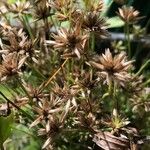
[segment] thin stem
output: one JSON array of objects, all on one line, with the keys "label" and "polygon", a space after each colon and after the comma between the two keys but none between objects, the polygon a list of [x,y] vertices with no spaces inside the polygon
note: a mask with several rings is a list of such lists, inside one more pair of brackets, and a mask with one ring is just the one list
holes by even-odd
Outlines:
[{"label": "thin stem", "polygon": [[4,13],[0,10],[1,17],[2,16],[3,16],[7,22],[8,25],[10,25],[10,21]]},{"label": "thin stem", "polygon": [[33,101],[31,96],[30,96],[28,92],[23,85],[21,79],[20,81],[19,77],[15,78],[17,79],[17,81],[22,89],[25,93],[29,99],[30,101],[31,106],[33,102]]},{"label": "thin stem", "polygon": [[46,41],[48,38],[49,40],[49,27],[48,18],[44,18],[43,20],[45,28]]},{"label": "thin stem", "polygon": [[115,113],[116,117],[118,116],[118,112],[119,108],[118,99],[116,98],[116,94],[117,84],[113,81],[111,79],[109,86],[109,92],[108,92],[111,99],[112,97],[113,103],[113,111],[115,108],[116,114]]},{"label": "thin stem", "polygon": [[117,85],[118,84],[114,83],[113,91],[113,95],[114,107],[116,111],[116,116],[115,117],[119,116],[118,115],[119,108],[118,99],[116,97],[116,93]]},{"label": "thin stem", "polygon": [[27,61],[27,65],[37,73],[41,78],[46,79],[46,77],[38,70],[37,69],[37,68],[33,66],[33,65],[28,62]]},{"label": "thin stem", "polygon": [[145,36],[147,34],[150,24],[150,19],[149,19],[145,27]]},{"label": "thin stem", "polygon": [[64,66],[68,60],[68,58],[66,59],[65,60],[61,66],[60,66],[58,70],[56,70],[56,72],[51,76],[50,76],[48,80],[44,85],[40,91],[41,91],[49,85],[49,84],[53,79],[59,72]]},{"label": "thin stem", "polygon": [[150,83],[150,79],[149,79],[143,83],[143,86],[145,86],[149,84]]},{"label": "thin stem", "polygon": [[125,30],[126,38],[127,45],[128,51],[128,55],[130,59],[131,57],[131,48],[130,41],[130,37],[129,24],[127,23],[125,24],[126,32]]},{"label": "thin stem", "polygon": [[108,91],[109,95],[112,96],[113,86],[113,84],[111,83],[113,83],[111,79],[110,81]]},{"label": "thin stem", "polygon": [[135,75],[135,77],[141,74],[142,71],[147,67],[150,62],[150,59],[146,61],[139,70]]},{"label": "thin stem", "polygon": [[57,26],[57,23],[56,25],[57,21],[53,19],[53,16],[50,16],[50,19],[53,25],[54,25],[55,31],[57,31],[58,24]]},{"label": "thin stem", "polygon": [[21,15],[19,15],[19,18],[22,23],[27,30],[33,42],[34,38],[34,37],[32,33],[32,30],[28,21],[28,19],[25,15],[25,17]]},{"label": "thin stem", "polygon": [[31,120],[33,121],[33,119],[31,115],[27,113],[23,110],[10,100],[0,91],[0,95],[2,95],[4,99],[8,102],[15,108],[19,111],[26,116]]},{"label": "thin stem", "polygon": [[0,146],[0,150],[4,150],[4,147],[2,143]]},{"label": "thin stem", "polygon": [[74,69],[73,71],[74,65],[74,59],[71,59],[71,70],[73,73]]}]

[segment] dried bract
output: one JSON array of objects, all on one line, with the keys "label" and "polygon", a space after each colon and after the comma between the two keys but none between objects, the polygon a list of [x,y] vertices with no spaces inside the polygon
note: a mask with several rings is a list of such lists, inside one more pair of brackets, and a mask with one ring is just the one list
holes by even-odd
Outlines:
[{"label": "dried bract", "polygon": [[105,150],[126,150],[130,147],[130,143],[128,139],[129,138],[122,137],[118,137],[113,135],[109,132],[105,132],[99,131],[99,133],[95,134],[93,140],[98,146]]}]

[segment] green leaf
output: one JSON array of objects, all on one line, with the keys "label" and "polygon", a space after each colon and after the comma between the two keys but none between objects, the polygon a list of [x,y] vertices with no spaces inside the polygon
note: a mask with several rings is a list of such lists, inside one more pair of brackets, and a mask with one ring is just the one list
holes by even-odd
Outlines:
[{"label": "green leaf", "polygon": [[[8,3],[11,4],[16,2],[16,0],[8,0]],[[25,0],[20,0],[21,2],[25,2]]]},{"label": "green leaf", "polygon": [[6,140],[10,135],[12,130],[11,125],[12,127],[13,121],[14,119],[12,114],[6,117],[1,116],[0,119],[0,148]]},{"label": "green leaf", "polygon": [[124,22],[117,16],[115,17],[110,18],[105,22],[108,24],[108,28],[116,28],[124,26]]},{"label": "green leaf", "polygon": [[11,4],[16,2],[16,0],[8,0],[8,3]]},{"label": "green leaf", "polygon": [[[12,93],[11,95],[10,90],[13,94],[13,92],[8,86],[7,89],[5,85],[5,88],[1,83],[0,86],[0,90],[3,94],[4,92],[4,96],[5,95],[9,98],[13,97],[12,96]],[[0,94],[0,99],[4,99],[3,98]],[[9,88],[9,92],[8,90]]]}]

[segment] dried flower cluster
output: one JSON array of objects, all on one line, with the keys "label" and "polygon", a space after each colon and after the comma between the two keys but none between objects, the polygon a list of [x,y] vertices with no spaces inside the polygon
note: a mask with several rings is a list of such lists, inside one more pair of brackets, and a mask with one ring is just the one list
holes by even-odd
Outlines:
[{"label": "dried flower cluster", "polygon": [[126,23],[131,24],[135,23],[142,17],[139,17],[139,11],[136,10],[132,7],[128,7],[124,6],[121,8],[119,8],[119,13],[117,13],[120,18]]},{"label": "dried flower cluster", "polygon": [[[17,140],[13,138],[18,135],[14,129],[11,135],[0,132],[0,149],[10,149],[12,145],[19,146],[13,149],[23,149],[24,146],[28,145],[30,150],[34,147],[32,143],[36,144],[36,149],[54,150],[52,149],[65,150],[70,149],[74,150],[81,149],[125,150],[133,150],[133,147],[138,147],[145,142],[137,124],[139,117],[146,115],[150,110],[150,99],[149,88],[145,88],[148,84],[147,77],[140,75],[146,65],[142,66],[139,71],[134,70],[134,60],[129,57],[123,41],[119,42],[113,41],[112,46],[101,50],[106,52],[96,53],[96,43],[110,38],[107,20],[104,16],[104,4],[102,0],[84,0],[80,1],[68,0],[26,0],[13,3],[2,1],[4,11],[0,11],[0,116],[0,127],[5,124],[4,129],[8,129],[7,126],[13,120],[16,130],[23,130],[23,134],[27,133],[25,137],[19,137],[19,143],[13,144]],[[132,7],[123,6],[119,11],[118,16],[127,24],[133,24],[140,19],[139,12]],[[124,3],[125,1],[113,0],[118,3]],[[9,137],[12,140],[5,140]]]},{"label": "dried flower cluster", "polygon": [[72,31],[68,31],[65,29],[60,29],[60,31],[58,31],[58,35],[54,35],[53,38],[56,40],[54,41],[47,41],[47,43],[53,44],[56,49],[62,49],[62,50],[64,49],[63,55],[61,56],[66,56],[73,55],[71,56],[76,55],[79,59],[81,56],[81,54],[84,54],[84,49],[87,38],[87,35],[82,36],[81,34],[80,36],[80,26],[78,23],[77,25],[73,31],[71,30]]},{"label": "dried flower cluster", "polygon": [[113,58],[113,57],[109,49],[108,48],[105,52],[105,54],[101,54],[103,55],[99,57],[97,61],[99,62],[90,61],[90,64],[94,67],[95,67],[101,71],[97,73],[99,74],[99,75],[105,78],[108,85],[112,83],[113,82],[117,82],[121,84],[123,84],[123,82],[126,82],[131,79],[130,75],[129,75],[128,71],[131,67],[131,65],[133,61],[127,61],[126,58],[126,54],[123,52],[117,55]]}]

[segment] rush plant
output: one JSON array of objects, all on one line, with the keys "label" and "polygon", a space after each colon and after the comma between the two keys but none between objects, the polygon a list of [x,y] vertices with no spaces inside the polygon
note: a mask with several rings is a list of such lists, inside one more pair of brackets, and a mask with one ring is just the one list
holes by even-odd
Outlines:
[{"label": "rush plant", "polygon": [[[100,149],[109,150],[136,150],[140,148],[144,150],[144,148],[149,139],[150,129],[149,130],[150,118],[150,90],[149,86],[150,80],[149,76],[150,74],[146,69],[150,62],[150,58],[145,60],[139,69],[135,68],[136,57],[131,57],[132,46],[131,48],[130,29],[141,19],[140,12],[131,7],[126,6],[120,7],[117,13],[119,22],[121,22],[121,26],[125,26],[125,41],[113,41],[111,46],[104,48],[100,47],[100,51],[97,52],[96,45],[105,40],[111,39],[111,35],[109,31],[111,27],[109,23],[111,18],[107,18],[106,14],[108,8],[102,0],[31,0],[21,1],[14,2],[6,1],[0,1],[0,146],[1,150],[21,150],[30,149],[35,150],[39,149],[54,150],[76,150],[83,149],[96,150]],[[124,4],[124,1],[114,0],[120,4]]]}]

